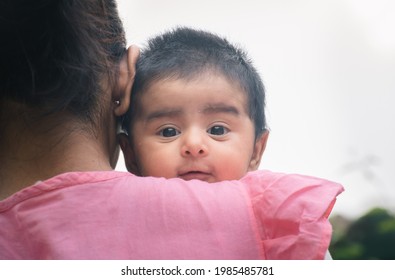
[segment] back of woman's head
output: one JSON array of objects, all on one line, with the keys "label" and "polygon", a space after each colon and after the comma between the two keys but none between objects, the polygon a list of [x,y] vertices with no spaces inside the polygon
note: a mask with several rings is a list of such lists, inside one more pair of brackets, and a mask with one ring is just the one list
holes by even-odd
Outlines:
[{"label": "back of woman's head", "polygon": [[118,14],[115,0],[85,0],[81,1],[65,0],[14,0],[12,1],[2,1],[0,5],[0,27],[2,38],[0,48],[0,110],[8,100],[25,105],[32,108],[37,108],[45,114],[66,110],[83,119],[93,119],[95,109],[104,83],[111,86],[116,77],[116,66],[125,50],[125,39],[123,27]]}]

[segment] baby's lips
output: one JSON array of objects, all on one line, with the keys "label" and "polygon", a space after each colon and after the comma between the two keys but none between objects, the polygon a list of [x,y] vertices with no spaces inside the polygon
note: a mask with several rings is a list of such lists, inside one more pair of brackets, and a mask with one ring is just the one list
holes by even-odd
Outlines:
[{"label": "baby's lips", "polygon": [[200,171],[186,171],[188,172],[184,172],[178,175],[178,177],[188,181],[191,180],[195,179],[203,181],[207,181],[207,182],[211,181],[212,175],[209,173],[204,172]]}]

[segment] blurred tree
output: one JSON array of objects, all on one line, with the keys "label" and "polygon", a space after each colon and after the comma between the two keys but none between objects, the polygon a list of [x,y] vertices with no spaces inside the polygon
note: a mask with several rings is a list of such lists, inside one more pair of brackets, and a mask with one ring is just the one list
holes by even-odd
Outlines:
[{"label": "blurred tree", "polygon": [[356,220],[350,222],[349,226],[342,232],[336,231],[336,221],[333,221],[334,233],[330,247],[330,251],[332,255],[333,259],[344,259],[364,260],[368,259],[391,260],[395,260],[395,217],[386,210],[381,208],[375,208]]}]

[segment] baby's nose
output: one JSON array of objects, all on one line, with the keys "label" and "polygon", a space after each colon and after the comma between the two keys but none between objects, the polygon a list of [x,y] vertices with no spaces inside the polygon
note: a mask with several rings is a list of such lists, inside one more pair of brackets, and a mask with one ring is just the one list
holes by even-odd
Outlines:
[{"label": "baby's nose", "polygon": [[187,157],[203,157],[207,155],[208,153],[208,148],[205,142],[205,138],[202,134],[204,133],[194,132],[189,132],[185,134],[184,135],[184,140],[182,145],[181,152],[182,156]]}]

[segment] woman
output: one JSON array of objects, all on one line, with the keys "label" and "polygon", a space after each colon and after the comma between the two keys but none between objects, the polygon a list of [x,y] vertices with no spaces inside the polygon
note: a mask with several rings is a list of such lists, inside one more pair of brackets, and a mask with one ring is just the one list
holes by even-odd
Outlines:
[{"label": "woman", "polygon": [[[118,145],[116,137],[117,121],[128,109],[138,49],[133,46],[126,50],[124,32],[114,0],[58,1],[39,0],[35,1],[8,1],[0,6],[0,27],[5,43],[1,44],[0,130],[0,259],[196,259],[323,258],[330,241],[330,226],[327,217],[341,186],[324,180],[300,176],[289,176],[267,172],[251,173],[241,180],[214,184],[138,177],[128,173],[112,171],[118,157]],[[310,208],[315,214],[307,219],[290,220],[287,213],[277,211],[285,201],[271,202],[270,192],[281,188],[287,195],[309,193],[287,206],[297,217]],[[281,230],[269,233],[264,231],[265,223],[285,223],[291,227],[278,226]],[[318,196],[321,200],[308,200],[304,199]],[[316,241],[307,242],[313,235]],[[277,215],[269,214],[271,208]]]}]

